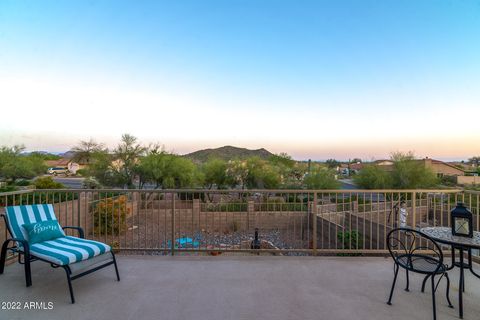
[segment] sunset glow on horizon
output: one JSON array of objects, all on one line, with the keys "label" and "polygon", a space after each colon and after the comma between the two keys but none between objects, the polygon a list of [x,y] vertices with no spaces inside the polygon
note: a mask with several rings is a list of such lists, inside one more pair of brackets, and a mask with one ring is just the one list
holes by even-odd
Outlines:
[{"label": "sunset glow on horizon", "polygon": [[480,154],[480,6],[478,2],[356,1],[255,1],[221,2],[214,1],[150,2],[143,3],[110,1],[70,2],[2,1],[0,6],[0,107],[2,118],[0,129],[0,145],[24,144],[28,150],[67,151],[81,140],[94,139],[114,148],[123,133],[135,135],[143,144],[160,143],[168,150],[182,154],[202,149],[229,145],[253,149],[264,148],[275,153],[285,152],[300,160],[348,159],[357,157],[366,160],[387,158],[392,151],[412,151],[419,157],[459,160]]}]

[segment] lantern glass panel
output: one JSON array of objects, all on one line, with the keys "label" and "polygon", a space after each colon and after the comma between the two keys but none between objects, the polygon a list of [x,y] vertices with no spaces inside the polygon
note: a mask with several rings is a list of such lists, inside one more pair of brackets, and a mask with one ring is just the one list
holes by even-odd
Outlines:
[{"label": "lantern glass panel", "polygon": [[473,216],[471,212],[467,209],[463,203],[458,203],[456,207],[451,211],[451,224],[452,234],[458,236],[473,237]]},{"label": "lantern glass panel", "polygon": [[465,218],[457,218],[459,217],[455,218],[455,231],[458,235],[459,234],[469,235],[469,220]]}]

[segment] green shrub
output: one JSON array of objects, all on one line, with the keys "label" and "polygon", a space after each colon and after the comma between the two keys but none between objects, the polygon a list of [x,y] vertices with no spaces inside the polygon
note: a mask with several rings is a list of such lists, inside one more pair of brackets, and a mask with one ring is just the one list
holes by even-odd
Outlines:
[{"label": "green shrub", "polygon": [[82,184],[84,189],[98,189],[102,188],[102,185],[94,178],[89,177],[89,178],[84,179],[83,184]]},{"label": "green shrub", "polygon": [[[337,233],[337,237],[338,241],[342,244],[342,248],[340,249],[360,249],[363,247],[363,243],[361,235],[357,230],[353,230],[351,231],[341,231]],[[341,253],[338,255],[360,255],[360,253],[342,254]]]},{"label": "green shrub", "polygon": [[[0,206],[11,205],[39,204],[51,204],[74,200],[78,199],[78,193],[74,193],[66,191],[64,192],[61,191],[57,192],[39,192],[35,191],[35,192],[24,194],[19,194],[4,196],[0,197]],[[19,189],[14,186],[9,186],[3,189],[0,189],[0,192],[4,192],[15,191]]]},{"label": "green shrub", "polygon": [[16,186],[28,186],[32,184],[33,183],[29,180],[25,179],[20,179],[22,180],[17,180],[15,183]]},{"label": "green shrub", "polygon": [[374,165],[366,165],[359,173],[354,176],[354,181],[357,186],[361,188],[368,189],[378,189],[391,188],[393,184],[392,177],[391,173],[386,171],[378,166]]},{"label": "green shrub", "polygon": [[94,227],[94,232],[99,235],[117,235],[126,230],[126,217],[128,213],[128,209],[126,205],[127,201],[127,197],[123,195],[115,198],[107,198],[100,201],[96,204],[93,211]]},{"label": "green shrub", "polygon": [[11,185],[5,185],[0,188],[0,193],[6,192],[10,192],[18,190],[19,189],[15,186]]},{"label": "green shrub", "polygon": [[323,168],[319,168],[314,170],[306,175],[303,182],[305,186],[309,189],[318,189],[316,190],[325,189],[339,189],[340,183],[336,180],[334,171],[329,169]]},{"label": "green shrub", "polygon": [[88,171],[85,169],[79,169],[76,171],[76,175],[79,176],[84,176],[82,177],[88,176]]},{"label": "green shrub", "polygon": [[44,176],[46,177],[41,177],[37,178],[34,182],[36,189],[64,189],[65,187],[63,184],[55,181],[49,176]]}]

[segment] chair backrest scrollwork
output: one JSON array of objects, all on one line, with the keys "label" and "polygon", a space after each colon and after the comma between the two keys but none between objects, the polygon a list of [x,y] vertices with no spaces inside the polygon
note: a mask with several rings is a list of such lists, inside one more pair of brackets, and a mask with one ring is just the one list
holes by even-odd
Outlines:
[{"label": "chair backrest scrollwork", "polygon": [[427,256],[430,257],[432,262],[436,262],[438,265],[437,271],[443,264],[443,253],[439,245],[430,237],[417,230],[406,228],[397,228],[390,231],[387,236],[387,246],[390,254],[394,260],[400,257],[404,257],[408,259],[408,263],[410,266],[417,257],[423,257]]}]

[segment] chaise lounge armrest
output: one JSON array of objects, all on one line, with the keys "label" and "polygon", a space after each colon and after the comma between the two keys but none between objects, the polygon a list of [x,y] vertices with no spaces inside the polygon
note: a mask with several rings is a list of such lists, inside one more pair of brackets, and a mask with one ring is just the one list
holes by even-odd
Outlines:
[{"label": "chaise lounge armrest", "polygon": [[79,237],[83,239],[85,238],[83,228],[79,227],[71,226],[66,226],[62,227],[63,230],[68,229],[74,229],[78,231],[79,235]]},{"label": "chaise lounge armrest", "polygon": [[8,238],[3,244],[1,249],[0,258],[0,274],[3,274],[5,265],[6,256],[8,248],[8,243],[13,242],[21,243],[23,248],[22,249],[25,259],[24,267],[25,271],[26,285],[28,287],[32,285],[30,266],[30,250],[29,246],[28,241],[27,241],[23,239],[13,238]]},{"label": "chaise lounge armrest", "polygon": [[14,247],[9,248],[8,245],[10,242],[14,242],[21,243],[22,247],[23,248],[19,248],[23,254],[24,253],[27,257],[29,254],[29,242],[23,239],[13,238],[8,238],[10,239],[6,239],[2,246],[2,254],[5,250],[5,252],[9,249],[17,249]]}]

